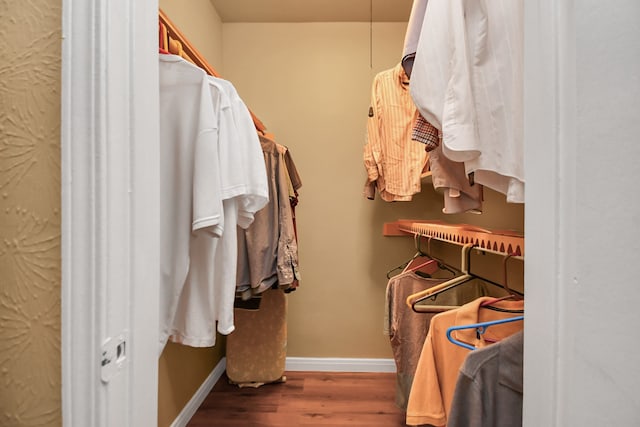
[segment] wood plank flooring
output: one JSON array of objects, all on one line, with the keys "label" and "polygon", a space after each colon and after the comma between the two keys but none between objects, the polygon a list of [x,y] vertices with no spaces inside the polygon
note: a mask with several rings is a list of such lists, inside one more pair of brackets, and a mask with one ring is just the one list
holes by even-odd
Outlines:
[{"label": "wood plank flooring", "polygon": [[347,426],[388,427],[405,426],[405,413],[395,405],[395,373],[341,373],[319,372],[286,372],[286,383],[270,384],[257,388],[241,388],[229,384],[225,375],[220,379],[189,423],[187,427],[236,426],[263,427],[330,426],[334,427]]}]

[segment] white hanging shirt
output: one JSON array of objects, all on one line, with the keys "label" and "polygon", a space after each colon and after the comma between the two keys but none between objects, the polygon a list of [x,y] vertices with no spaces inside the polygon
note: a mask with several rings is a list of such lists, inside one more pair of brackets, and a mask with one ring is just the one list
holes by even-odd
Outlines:
[{"label": "white hanging shirt", "polygon": [[[191,242],[192,267],[185,281],[185,287],[181,295],[169,337],[171,341],[194,347],[210,347],[216,344],[216,299],[220,297],[216,291],[217,282],[215,277],[214,258],[226,235],[235,232],[235,219],[224,217],[224,229],[219,239],[204,239],[196,236]],[[228,97],[210,84],[207,75],[206,82],[212,101],[212,112],[215,116],[218,124],[216,136],[216,146],[219,160],[218,171],[220,178],[220,195],[223,205],[224,213],[225,196],[228,196],[228,183],[223,172],[229,169],[229,158],[224,158],[220,155],[227,150],[223,148],[226,144],[225,136],[229,131],[224,119],[225,114],[230,114],[230,103]]]},{"label": "white hanging shirt", "polygon": [[251,114],[232,83],[223,79],[213,77],[209,80],[228,96],[230,101],[233,122],[236,130],[235,134],[230,135],[232,147],[240,157],[244,165],[242,190],[242,196],[239,200],[239,225],[246,229],[253,221],[253,215],[267,204],[269,200],[269,193],[266,168],[259,139]]},{"label": "white hanging shirt", "polygon": [[[214,103],[214,109],[219,123],[218,142],[220,189],[224,213],[224,231],[218,242],[207,239],[195,239],[192,247],[194,259],[198,260],[198,269],[190,272],[187,282],[190,286],[183,292],[171,335],[172,341],[196,347],[209,347],[216,344],[216,330],[225,336],[234,331],[233,310],[236,282],[237,248],[237,229],[240,208],[244,209],[241,224],[248,226],[253,220],[254,213],[268,203],[268,193],[266,171],[256,131],[249,112],[230,82],[208,76],[209,89]],[[261,161],[255,163],[256,149]]]},{"label": "white hanging shirt", "polygon": [[160,106],[160,250],[161,272],[160,295],[160,334],[159,351],[162,352],[171,330],[180,297],[185,287],[185,281],[190,269],[198,269],[198,259],[192,258],[190,250],[196,240],[215,242],[222,233],[223,219],[223,208],[220,193],[219,159],[217,143],[218,125],[206,76],[203,70],[174,55],[159,55]]},{"label": "white hanging shirt", "polygon": [[[229,334],[234,330],[233,305],[236,288],[236,278],[238,258],[238,240],[236,224],[245,230],[253,223],[255,214],[266,206],[269,201],[268,177],[259,139],[251,114],[232,83],[223,79],[210,77],[210,83],[226,95],[229,100],[231,114],[226,114],[223,119],[225,124],[224,129],[231,130],[221,136],[221,149],[227,148],[221,152],[221,159],[229,161],[220,160],[222,164],[229,165],[228,171],[223,169],[223,176],[228,178],[228,185],[223,185],[231,190],[225,197],[224,205],[225,221],[234,221],[233,230],[226,229],[215,256],[215,275],[217,286],[217,303],[215,311],[218,324],[218,331],[222,334]],[[236,166],[231,166],[233,161]]]},{"label": "white hanging shirt", "polygon": [[489,2],[465,2],[461,0],[430,0],[428,3],[410,83],[411,95],[422,116],[442,131],[443,153],[453,161],[464,162],[466,174],[474,172],[475,182],[505,194],[508,202],[524,202],[523,113],[523,0],[493,0]]}]

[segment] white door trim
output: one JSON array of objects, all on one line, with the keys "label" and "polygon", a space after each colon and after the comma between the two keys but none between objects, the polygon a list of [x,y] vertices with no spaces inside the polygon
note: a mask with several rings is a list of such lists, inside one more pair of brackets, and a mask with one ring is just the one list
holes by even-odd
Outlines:
[{"label": "white door trim", "polygon": [[576,76],[575,13],[573,0],[541,0],[531,2],[525,0],[525,88],[524,106],[525,114],[525,160],[526,182],[525,219],[526,251],[525,268],[525,306],[526,314],[524,348],[524,392],[523,423],[524,427],[539,426],[562,426],[561,415],[563,410],[561,373],[563,356],[560,341],[564,340],[567,322],[565,290],[574,275],[575,223],[576,145]]},{"label": "white door trim", "polygon": [[[158,152],[157,1],[93,0],[63,0],[62,97],[61,149],[62,153],[62,408],[64,426],[149,426],[157,424],[157,349],[158,303],[159,243],[157,218],[159,165]],[[108,338],[127,340],[119,359],[107,353],[109,372],[102,369],[102,348]],[[109,374],[109,382],[101,380]]]}]

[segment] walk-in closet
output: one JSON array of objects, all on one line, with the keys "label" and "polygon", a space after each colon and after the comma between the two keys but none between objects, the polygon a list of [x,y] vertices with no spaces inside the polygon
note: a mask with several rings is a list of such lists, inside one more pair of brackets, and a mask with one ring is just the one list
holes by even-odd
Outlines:
[{"label": "walk-in closet", "polygon": [[195,426],[506,426],[640,426],[640,365],[636,362],[640,296],[634,269],[640,254],[640,204],[636,182],[640,173],[640,25],[640,4],[635,0],[475,0],[53,0],[45,2],[1,1],[0,142],[0,426],[162,427]]},{"label": "walk-in closet", "polygon": [[[283,372],[328,371],[387,372],[398,376],[390,401],[406,412],[412,382],[431,318],[436,313],[452,310],[484,296],[483,303],[501,316],[482,317],[486,321],[523,315],[524,206],[521,192],[511,204],[496,190],[469,181],[461,163],[443,164],[411,135],[418,113],[409,93],[409,78],[401,63],[409,36],[407,23],[414,7],[413,25],[422,20],[419,2],[362,2],[346,7],[292,4],[291,11],[273,2],[271,10],[257,3],[199,2],[186,4],[168,1],[160,3],[160,58],[179,57],[231,82],[254,118],[249,125],[262,141],[268,132],[272,140],[288,148],[300,184],[295,187],[296,269],[297,288],[279,292],[280,306],[271,302],[274,289],[258,294],[259,307],[251,319],[237,296],[235,306],[236,330],[218,326],[224,335],[214,340],[194,338],[195,331],[179,318],[190,310],[200,310],[204,294],[180,307],[174,319],[175,330],[189,330],[171,334],[160,358],[159,423],[169,425],[197,391],[221,363],[226,363],[226,379],[235,383],[287,382]],[[518,170],[522,171],[522,91],[514,96],[518,105],[506,107],[516,115]],[[426,296],[429,308],[408,306],[403,299],[438,284],[443,296]],[[495,325],[492,330],[505,329],[510,334],[493,336],[491,343],[524,328],[520,317],[511,328]],[[312,415],[300,412],[292,423],[312,422]],[[418,228],[396,222],[401,218],[414,218]],[[438,222],[445,225],[440,231],[419,229]],[[371,182],[371,167],[387,175]],[[161,109],[166,68],[161,62]],[[177,119],[177,112],[160,118],[163,125]],[[522,72],[522,52],[519,48],[515,70]],[[405,151],[394,159],[393,145]],[[414,283],[391,283],[410,276]],[[476,231],[476,237],[464,236],[464,230]],[[276,319],[268,310],[284,311]],[[281,348],[275,357],[269,346]],[[391,83],[382,81],[393,72]],[[289,282],[279,277],[279,287]],[[510,310],[492,305],[515,306]]]},{"label": "walk-in closet", "polygon": [[[498,2],[484,6],[440,1],[323,3],[198,1],[189,3],[160,0],[160,55],[176,56],[232,83],[253,119],[248,126],[263,140],[274,141],[290,153],[298,185],[291,191],[295,250],[294,287],[280,283],[280,290],[244,294],[238,279],[235,305],[236,331],[219,333],[214,346],[172,335],[159,358],[159,425],[182,425],[219,381],[256,388],[254,399],[274,393],[268,387],[287,387],[287,372],[387,372],[395,377],[392,400],[401,413],[399,425],[521,425],[523,402],[523,340],[530,282],[525,286],[524,12],[524,2]],[[294,425],[313,425],[313,416],[302,411],[288,418]],[[214,408],[196,418],[216,417]],[[342,426],[339,416],[325,421]],[[279,303],[270,301],[277,291]]]}]

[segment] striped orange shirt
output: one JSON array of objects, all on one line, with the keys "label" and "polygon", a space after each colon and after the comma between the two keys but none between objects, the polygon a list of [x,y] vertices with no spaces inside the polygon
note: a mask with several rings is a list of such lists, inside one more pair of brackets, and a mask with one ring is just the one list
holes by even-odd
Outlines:
[{"label": "striped orange shirt", "polygon": [[367,198],[374,199],[376,189],[384,201],[410,201],[413,195],[421,191],[421,174],[426,169],[428,157],[423,145],[412,140],[412,131],[417,113],[409,91],[408,77],[399,63],[396,67],[379,73],[375,76],[372,87],[370,116],[367,125],[367,142],[364,148],[364,163],[367,175],[364,193]]}]

